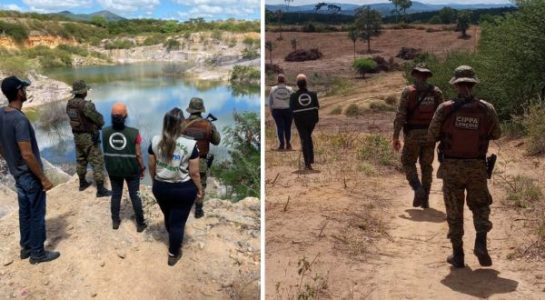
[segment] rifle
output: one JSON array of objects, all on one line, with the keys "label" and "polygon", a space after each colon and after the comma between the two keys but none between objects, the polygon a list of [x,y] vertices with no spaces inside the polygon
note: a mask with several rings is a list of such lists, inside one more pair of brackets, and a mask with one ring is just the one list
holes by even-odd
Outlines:
[{"label": "rifle", "polygon": [[207,117],[205,118],[211,122],[217,121],[219,119],[215,117],[212,113],[208,113]]},{"label": "rifle", "polygon": [[497,158],[497,155],[493,154],[491,156],[487,157],[486,162],[487,167],[487,171],[488,179],[491,179],[493,171],[494,170]]}]

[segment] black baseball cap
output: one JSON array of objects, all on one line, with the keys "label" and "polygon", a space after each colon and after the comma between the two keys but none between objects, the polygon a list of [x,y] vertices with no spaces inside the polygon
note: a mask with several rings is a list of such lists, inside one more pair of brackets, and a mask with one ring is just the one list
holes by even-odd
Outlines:
[{"label": "black baseball cap", "polygon": [[16,95],[16,92],[22,88],[29,86],[32,83],[29,81],[20,79],[15,76],[11,76],[4,79],[1,84],[1,89],[4,95],[9,99],[15,95]]}]

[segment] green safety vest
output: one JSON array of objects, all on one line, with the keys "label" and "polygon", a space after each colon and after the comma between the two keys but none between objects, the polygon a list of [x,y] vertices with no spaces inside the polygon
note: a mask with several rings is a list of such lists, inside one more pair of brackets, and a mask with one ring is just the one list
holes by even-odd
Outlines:
[{"label": "green safety vest", "polygon": [[138,134],[138,130],[134,128],[126,127],[122,130],[115,130],[111,127],[103,128],[103,146],[106,170],[110,176],[117,177],[130,177],[139,175],[139,167],[136,156],[136,139]]}]

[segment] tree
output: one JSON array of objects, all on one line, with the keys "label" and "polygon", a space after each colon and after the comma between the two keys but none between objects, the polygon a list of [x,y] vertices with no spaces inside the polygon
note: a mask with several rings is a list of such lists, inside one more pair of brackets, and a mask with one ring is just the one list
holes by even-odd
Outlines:
[{"label": "tree", "polygon": [[341,7],[333,4],[328,4],[327,6],[328,12],[332,14],[336,14],[340,12],[341,11]]},{"label": "tree", "polygon": [[327,5],[328,4],[324,2],[320,2],[316,4],[314,9],[317,14],[322,8],[322,7],[326,7]]},{"label": "tree", "polygon": [[233,201],[239,201],[246,197],[259,197],[260,191],[260,128],[261,128],[258,114],[251,112],[234,113],[235,124],[224,129],[225,138],[222,143],[229,147],[230,161],[225,161],[214,167],[213,170],[219,180],[228,187],[228,193]]},{"label": "tree", "polygon": [[457,12],[458,11],[454,9],[449,7],[444,7],[439,11],[438,15],[440,19],[442,24],[451,24],[455,22],[456,20]]},{"label": "tree", "polygon": [[273,49],[273,45],[272,41],[267,41],[265,46],[266,48],[269,52],[270,64],[273,65],[272,53]]},{"label": "tree", "polygon": [[399,22],[398,20],[400,12],[399,7],[399,0],[388,0],[394,5],[394,9],[392,11],[396,16],[396,21],[394,22],[398,23]]},{"label": "tree", "polygon": [[293,51],[296,51],[297,49],[297,40],[298,39],[294,38],[290,41],[291,43],[291,44]]},{"label": "tree", "polygon": [[293,0],[284,0],[285,4],[286,2],[286,7],[287,7],[286,11],[289,12],[289,7],[291,2],[295,1]]},{"label": "tree", "polygon": [[351,29],[348,33],[348,37],[353,43],[354,57],[354,61],[356,58],[356,43],[360,35],[356,29]]},{"label": "tree", "polygon": [[90,21],[91,21],[92,24],[98,26],[98,27],[107,28],[108,22],[108,20],[103,16],[93,16]]},{"label": "tree", "polygon": [[402,12],[403,10],[403,13],[404,21],[407,22],[407,9],[409,9],[412,5],[412,1],[410,0],[398,0],[399,4],[399,7]]},{"label": "tree", "polygon": [[371,10],[369,6],[366,8],[361,8],[357,10],[355,24],[360,34],[361,39],[367,42],[368,46],[368,53],[371,53],[371,39],[373,36],[377,36],[382,32],[380,32],[382,20],[381,16],[379,12],[375,10]]},{"label": "tree", "polygon": [[466,11],[465,11],[458,13],[457,26],[457,30],[462,32],[462,36],[463,38],[467,38],[468,37],[467,32],[470,26],[470,13]]}]

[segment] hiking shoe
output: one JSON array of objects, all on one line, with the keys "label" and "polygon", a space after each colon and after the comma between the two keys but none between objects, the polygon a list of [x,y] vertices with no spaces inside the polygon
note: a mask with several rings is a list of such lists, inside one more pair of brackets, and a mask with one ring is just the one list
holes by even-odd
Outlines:
[{"label": "hiking shoe", "polygon": [[112,227],[114,230],[118,230],[120,226],[120,221],[113,221],[112,223]]},{"label": "hiking shoe", "polygon": [[198,203],[196,204],[195,205],[195,210],[194,215],[195,213],[195,218],[198,219],[204,216],[203,205]]},{"label": "hiking shoe", "polygon": [[31,250],[27,248],[24,248],[20,250],[20,259],[25,259],[29,258],[31,254]]},{"label": "hiking shoe", "polygon": [[421,206],[421,208],[425,209],[429,208],[429,195],[425,195],[427,196],[423,199]]},{"label": "hiking shoe", "polygon": [[476,239],[475,242],[474,253],[477,257],[480,265],[483,266],[491,266],[492,264],[492,260],[487,250],[487,240],[486,238],[487,234],[485,233],[477,233]]},{"label": "hiking shoe", "polygon": [[290,143],[288,143],[286,147],[286,151],[287,150],[291,151],[292,149],[292,147]]},{"label": "hiking shoe", "polygon": [[178,255],[173,255],[170,253],[168,253],[168,262],[167,262],[169,266],[173,266],[181,259],[182,255],[182,250],[180,250]]},{"label": "hiking shoe", "polygon": [[35,257],[30,256],[30,262],[31,264],[35,264],[52,261],[60,257],[60,253],[55,251],[43,251],[45,252],[41,255],[43,256]]},{"label": "hiking shoe", "polygon": [[142,224],[137,224],[137,232],[140,233],[142,232],[147,228],[147,224],[145,223],[140,223]]},{"label": "hiking shoe", "polygon": [[85,190],[92,185],[91,183],[85,180],[80,180],[79,189],[80,192]]},{"label": "hiking shoe", "polygon": [[284,145],[282,145],[278,146],[279,147],[275,150],[279,151],[283,151],[284,149]]}]

